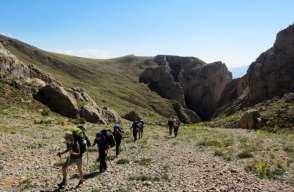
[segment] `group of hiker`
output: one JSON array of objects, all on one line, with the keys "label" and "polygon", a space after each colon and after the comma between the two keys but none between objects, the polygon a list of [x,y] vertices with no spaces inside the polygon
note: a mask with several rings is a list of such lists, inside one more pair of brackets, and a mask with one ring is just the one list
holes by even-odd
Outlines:
[{"label": "group of hiker", "polygon": [[[107,153],[109,148],[115,147],[115,153],[117,157],[120,153],[120,146],[124,137],[124,131],[121,125],[117,123],[113,126],[113,130],[105,129],[96,133],[95,138],[92,144],[86,134],[86,130],[84,125],[79,125],[70,132],[65,132],[64,138],[66,146],[66,150],[57,154],[60,158],[64,153],[70,153],[62,167],[63,178],[62,182],[58,184],[60,188],[61,187],[65,186],[67,181],[67,175],[68,167],[73,164],[77,165],[80,180],[79,181],[78,186],[84,183],[82,164],[83,155],[89,147],[97,145],[98,151],[99,170],[101,174],[102,173],[107,170]],[[136,120],[132,122],[131,130],[132,128],[134,142],[143,137],[144,123],[142,120]],[[171,118],[168,122],[170,136],[174,130],[175,138],[177,135],[180,124],[179,120],[175,118]]]}]

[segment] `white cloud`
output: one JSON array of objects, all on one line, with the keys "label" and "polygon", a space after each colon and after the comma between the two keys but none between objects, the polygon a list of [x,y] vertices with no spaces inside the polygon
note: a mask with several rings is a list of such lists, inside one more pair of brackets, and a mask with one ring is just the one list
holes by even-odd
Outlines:
[{"label": "white cloud", "polygon": [[120,55],[107,51],[98,49],[89,49],[71,50],[64,50],[54,49],[53,51],[58,53],[62,53],[64,54],[76,56],[90,58],[103,59],[107,59],[117,57]]}]

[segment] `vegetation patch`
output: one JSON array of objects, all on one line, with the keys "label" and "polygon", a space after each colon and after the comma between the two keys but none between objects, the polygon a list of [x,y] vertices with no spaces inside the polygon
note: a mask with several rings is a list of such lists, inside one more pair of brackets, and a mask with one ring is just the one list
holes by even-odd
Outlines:
[{"label": "vegetation patch", "polygon": [[142,166],[147,166],[151,164],[152,159],[150,158],[143,158],[139,160],[137,160],[134,162]]},{"label": "vegetation patch", "polygon": [[249,151],[243,151],[239,153],[238,152],[238,156],[237,154],[238,158],[243,159],[249,158],[253,158],[255,156]]},{"label": "vegetation patch", "polygon": [[137,176],[132,176],[128,178],[129,180],[138,181],[143,181],[141,182],[148,181],[156,182],[160,181],[160,178],[158,177],[153,177],[144,175],[141,175]]},{"label": "vegetation patch", "polygon": [[129,164],[130,161],[127,159],[120,159],[115,163],[120,164]]},{"label": "vegetation patch", "polygon": [[24,179],[19,183],[18,188],[20,191],[23,191],[31,189],[33,187],[32,182],[32,180],[30,176],[29,176],[25,179]]},{"label": "vegetation patch", "polygon": [[279,164],[272,164],[274,163],[267,161],[269,160],[262,159],[260,160],[255,160],[249,164],[246,168],[247,172],[248,171],[254,172],[259,178],[269,178],[267,179],[275,178],[275,177],[283,175],[285,172],[285,168],[282,164],[278,163]]}]

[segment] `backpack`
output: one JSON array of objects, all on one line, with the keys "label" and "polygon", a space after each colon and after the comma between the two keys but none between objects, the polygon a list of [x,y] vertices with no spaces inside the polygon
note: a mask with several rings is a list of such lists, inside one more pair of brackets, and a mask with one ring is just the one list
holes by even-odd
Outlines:
[{"label": "backpack", "polygon": [[114,136],[113,135],[111,131],[112,130],[102,130],[101,133],[104,138],[106,138],[106,140],[108,144],[108,145],[110,148],[115,146],[116,143],[115,142]]},{"label": "backpack", "polygon": [[114,136],[123,137],[123,134],[124,132],[121,126],[119,125],[115,125],[113,128],[114,132],[113,130],[113,134]]},{"label": "backpack", "polygon": [[78,128],[74,128],[72,131],[73,136],[75,141],[77,141],[80,147],[80,153],[81,155],[86,152],[87,148],[87,142],[83,135],[83,134],[82,130]]},{"label": "backpack", "polygon": [[174,125],[174,122],[171,120],[168,121],[168,126],[171,127],[175,126]]},{"label": "backpack", "polygon": [[139,122],[134,121],[132,124],[133,131],[138,131],[139,130],[138,123]]},{"label": "backpack", "polygon": [[141,121],[140,120],[137,124],[137,126],[139,129],[143,129],[144,127],[144,123]]}]

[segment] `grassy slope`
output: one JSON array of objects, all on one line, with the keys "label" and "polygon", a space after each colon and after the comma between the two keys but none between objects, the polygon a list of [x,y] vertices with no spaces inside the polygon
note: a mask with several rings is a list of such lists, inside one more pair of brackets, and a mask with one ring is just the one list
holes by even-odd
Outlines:
[{"label": "grassy slope", "polygon": [[259,111],[262,116],[266,121],[266,123],[263,128],[263,129],[274,132],[280,129],[288,129],[293,131],[294,129],[294,102],[289,102],[285,100],[285,98],[281,97],[283,98],[276,98],[268,100],[265,101],[257,104],[249,108],[243,108],[243,109],[232,114],[227,116],[223,115],[218,117],[212,121],[207,123],[210,126],[215,127],[238,128],[239,128],[239,121],[243,113],[249,109],[255,109]]},{"label": "grassy slope", "polygon": [[27,63],[35,64],[42,70],[48,73],[67,87],[82,87],[90,94],[99,105],[104,106],[108,106],[116,110],[121,114],[127,113],[131,110],[136,110],[147,119],[154,121],[158,121],[163,116],[167,117],[174,113],[168,101],[162,98],[155,93],[149,90],[147,86],[138,82],[138,74],[148,65],[153,65],[145,61],[147,57],[141,57],[129,56],[120,58],[105,60],[90,59],[77,57],[54,53],[46,52],[16,40],[11,40],[4,46],[21,60]]}]

